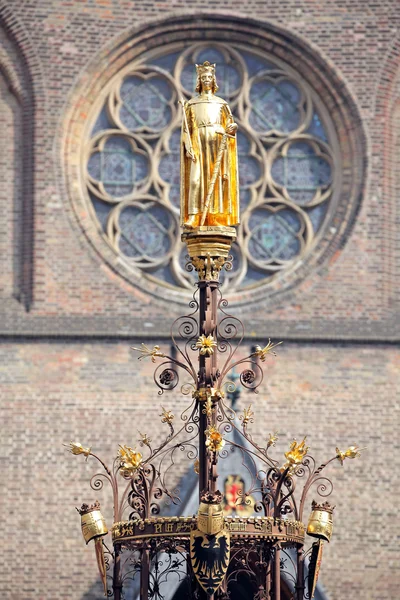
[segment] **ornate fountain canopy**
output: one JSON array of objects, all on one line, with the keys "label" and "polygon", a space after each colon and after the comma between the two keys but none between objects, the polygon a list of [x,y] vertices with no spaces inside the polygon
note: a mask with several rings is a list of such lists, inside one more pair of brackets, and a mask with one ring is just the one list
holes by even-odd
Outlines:
[{"label": "ornate fountain canopy", "polygon": [[[236,135],[237,128],[227,103],[216,95],[216,66],[207,62],[197,66],[197,97],[181,102],[183,115],[181,144],[182,166],[181,198],[182,236],[188,247],[188,268],[197,272],[198,278],[188,314],[173,322],[171,336],[175,352],[170,357],[157,345],[151,348],[144,344],[134,349],[140,360],[150,359],[155,364],[154,379],[160,396],[178,387],[188,399],[188,406],[179,417],[163,406],[160,417],[165,429],[165,436],[153,442],[151,433],[141,433],[136,446],[121,445],[111,469],[89,448],[72,441],[69,447],[72,454],[95,458],[104,470],[92,478],[91,487],[98,491],[107,480],[113,493],[114,521],[111,529],[113,550],[104,544],[104,552],[115,559],[109,593],[120,600],[123,588],[130,586],[141,600],[164,598],[171,585],[182,592],[185,598],[235,598],[240,585],[245,585],[254,600],[280,599],[289,589],[292,599],[304,599],[307,561],[310,556],[309,597],[314,594],[321,560],[321,539],[330,540],[332,525],[332,506],[314,503],[308,533],[319,539],[309,551],[305,550],[304,510],[311,490],[324,498],[332,492],[332,482],[323,474],[329,463],[359,456],[359,449],[354,445],[344,452],[338,450],[330,460],[318,465],[309,453],[305,438],[299,442],[294,440],[282,457],[271,456],[278,438],[276,431],[264,442],[257,442],[250,433],[254,415],[251,405],[238,417],[225,400],[226,393],[235,389],[232,374],[237,371],[239,385],[256,394],[263,380],[262,363],[275,356],[277,344],[269,341],[263,346],[256,346],[247,357],[237,356],[244,337],[244,327],[240,320],[228,312],[228,303],[221,295],[219,277],[221,270],[231,268],[230,250],[239,216]],[[183,453],[198,475],[198,515],[171,516],[171,508],[181,503],[175,475],[176,456]],[[220,463],[233,453],[248,473],[249,486],[240,478],[229,502],[247,508],[240,516],[224,516],[222,486],[218,475]],[[101,537],[108,531],[96,503],[96,520],[102,524]],[[111,563],[98,558],[99,567]]]}]

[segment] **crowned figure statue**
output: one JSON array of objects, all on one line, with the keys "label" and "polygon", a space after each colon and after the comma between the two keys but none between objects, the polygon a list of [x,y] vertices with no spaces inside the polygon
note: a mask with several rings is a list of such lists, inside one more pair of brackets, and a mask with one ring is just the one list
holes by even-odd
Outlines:
[{"label": "crowned figure statue", "polygon": [[229,227],[239,223],[239,186],[236,137],[237,127],[227,102],[214,94],[218,89],[215,73],[216,65],[206,61],[202,64],[196,65],[197,75],[196,96],[183,104],[181,175],[181,224],[185,230],[191,230],[202,226]]}]

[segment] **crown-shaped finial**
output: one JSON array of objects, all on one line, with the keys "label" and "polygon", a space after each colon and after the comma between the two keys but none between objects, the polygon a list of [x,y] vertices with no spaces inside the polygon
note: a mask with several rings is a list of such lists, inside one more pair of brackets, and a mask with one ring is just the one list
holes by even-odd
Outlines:
[{"label": "crown-shaped finial", "polygon": [[208,72],[212,74],[213,75],[215,75],[216,63],[212,64],[208,61],[206,61],[202,64],[196,64],[196,68],[197,74],[200,77],[203,73]]},{"label": "crown-shaped finial", "polygon": [[206,490],[201,493],[201,499],[200,497],[201,502],[208,504],[219,504],[222,502],[223,496],[219,490],[215,491],[216,492],[206,491]]},{"label": "crown-shaped finial", "polygon": [[86,504],[82,504],[81,508],[76,508],[77,511],[82,515],[95,511],[99,511],[100,509],[100,503],[96,500],[95,503],[91,505]]},{"label": "crown-shaped finial", "polygon": [[319,503],[314,500],[312,502],[312,511],[325,511],[332,514],[333,510],[334,510],[335,506],[333,506],[328,502]]}]

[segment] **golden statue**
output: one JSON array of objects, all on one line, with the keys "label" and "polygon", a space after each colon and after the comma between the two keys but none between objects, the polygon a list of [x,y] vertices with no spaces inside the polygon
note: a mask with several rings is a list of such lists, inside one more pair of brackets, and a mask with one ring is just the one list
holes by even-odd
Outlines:
[{"label": "golden statue", "polygon": [[217,86],[215,72],[216,65],[206,61],[201,65],[196,65],[197,75],[197,96],[182,104],[183,108],[181,172],[181,225],[188,230],[202,226],[231,226],[239,223],[239,188],[236,136],[237,127],[229,107],[225,100],[216,96]]}]

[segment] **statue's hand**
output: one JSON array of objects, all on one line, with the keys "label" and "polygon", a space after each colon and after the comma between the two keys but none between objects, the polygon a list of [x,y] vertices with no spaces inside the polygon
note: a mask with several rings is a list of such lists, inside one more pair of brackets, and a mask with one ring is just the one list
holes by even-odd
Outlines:
[{"label": "statue's hand", "polygon": [[229,125],[228,125],[226,129],[226,133],[230,135],[235,135],[238,129],[238,125],[234,122]]},{"label": "statue's hand", "polygon": [[194,162],[196,162],[196,157],[193,151],[191,150],[186,150],[186,156],[189,158]]}]

